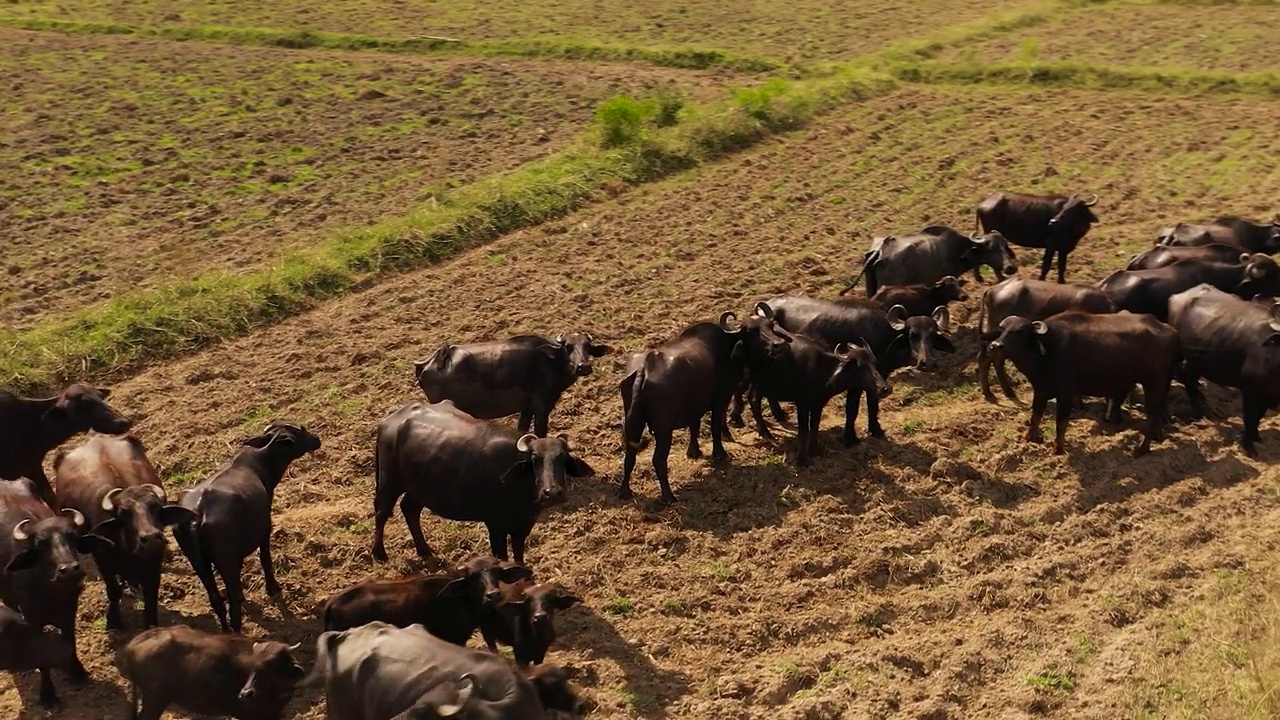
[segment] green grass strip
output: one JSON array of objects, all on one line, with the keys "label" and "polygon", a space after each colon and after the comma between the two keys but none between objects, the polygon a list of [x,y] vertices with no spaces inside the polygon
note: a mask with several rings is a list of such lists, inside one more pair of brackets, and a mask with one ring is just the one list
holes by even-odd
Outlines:
[{"label": "green grass strip", "polygon": [[250,274],[215,273],[86,308],[66,317],[47,319],[20,333],[0,333],[0,386],[26,393],[46,392],[75,379],[116,377],[149,363],[182,354],[315,306],[320,301],[347,293],[384,273],[426,265],[510,231],[560,216],[593,200],[610,184],[648,182],[745,148],[774,133],[796,128],[836,106],[890,90],[896,83],[886,75],[850,69],[821,78],[796,81],[775,79],[758,86],[736,90],[720,102],[662,113],[666,127],[642,119],[659,104],[622,99],[612,103],[595,128],[575,146],[506,174],[462,188],[442,201],[374,226],[338,234],[305,252],[291,254],[270,267]]},{"label": "green grass strip", "polygon": [[885,64],[879,67],[902,81],[928,84],[1068,87],[1093,90],[1121,90],[1195,95],[1218,94],[1274,97],[1280,95],[1280,75],[1273,73],[1236,74],[1187,70],[1132,67],[1113,67],[1067,62],[952,63],[934,62]]},{"label": "green grass strip", "polygon": [[716,67],[749,73],[785,70],[786,64],[767,58],[746,57],[720,50],[685,47],[637,47],[566,40],[494,40],[472,41],[428,37],[388,38],[322,31],[276,29],[270,28],[171,25],[147,27],[115,22],[88,22],[36,17],[0,17],[0,25],[17,29],[79,34],[127,35],[185,41],[198,41],[253,46],[401,53],[562,59],[588,61],[641,63],[680,69],[706,69]]}]

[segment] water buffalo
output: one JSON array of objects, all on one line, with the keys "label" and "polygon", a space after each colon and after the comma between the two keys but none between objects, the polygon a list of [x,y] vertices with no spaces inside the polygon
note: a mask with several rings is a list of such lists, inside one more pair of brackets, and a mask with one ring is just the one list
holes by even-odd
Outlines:
[{"label": "water buffalo", "polygon": [[1097,314],[1069,311],[1036,321],[1017,316],[1006,317],[1000,324],[1001,335],[991,343],[992,349],[1002,351],[1029,380],[1035,392],[1026,442],[1043,442],[1040,426],[1049,399],[1057,399],[1055,454],[1064,453],[1066,427],[1076,398],[1084,396],[1104,397],[1113,405],[1108,414],[1114,413],[1135,385],[1142,385],[1147,423],[1142,443],[1132,452],[1135,457],[1149,452],[1151,441],[1161,439],[1166,414],[1168,390],[1181,357],[1179,338],[1176,330],[1150,316],[1127,313]]},{"label": "water buffalo", "polygon": [[698,440],[702,418],[710,412],[713,458],[721,462],[729,457],[723,445],[727,406],[743,375],[744,363],[733,358],[733,350],[749,337],[758,337],[769,347],[776,349],[788,341],[776,333],[771,322],[763,318],[751,316],[739,328],[731,328],[727,323],[735,314],[725,311],[718,323],[700,322],[689,326],[678,335],[653,350],[631,354],[626,369],[627,375],[619,385],[623,408],[624,473],[618,494],[625,499],[633,497],[630,483],[646,426],[654,437],[653,465],[661,490],[662,501],[668,503],[676,501],[668,480],[668,460],[674,430],[687,427],[690,435],[687,456],[694,459],[703,456]]},{"label": "water buffalo", "polygon": [[1058,194],[1038,195],[1009,192],[999,192],[990,195],[980,202],[976,209],[977,228],[983,232],[999,231],[1013,244],[1030,248],[1044,248],[1039,279],[1046,280],[1055,253],[1057,257],[1058,283],[1065,283],[1067,258],[1094,223],[1100,221],[1091,209],[1098,201],[1097,194],[1088,200],[1076,195],[1067,196]]},{"label": "water buffalo", "polygon": [[55,667],[68,671],[73,671],[75,654],[73,645],[60,635],[31,624],[16,610],[0,604],[0,670],[14,673],[37,670],[41,673],[42,679],[48,677],[50,668]]},{"label": "water buffalo", "polygon": [[56,397],[29,400],[0,390],[0,438],[0,479],[28,478],[34,483],[41,498],[52,506],[56,503],[53,490],[43,468],[43,461],[47,453],[76,435],[91,430],[108,434],[126,433],[133,424],[106,403],[111,391],[83,384],[72,384]]},{"label": "water buffalo", "polygon": [[[860,276],[865,273],[867,297],[875,297],[881,285],[932,284],[948,276],[959,276],[971,270],[977,282],[982,282],[981,266],[989,266],[999,277],[1016,274],[1015,257],[1005,237],[999,231],[966,236],[946,226],[929,226],[914,235],[875,237],[870,249],[863,256]],[[859,278],[855,278],[851,284],[840,291],[842,297],[856,286]]]},{"label": "water buffalo", "polygon": [[[175,524],[173,531],[179,545],[206,589],[211,606],[224,632],[241,632],[243,595],[241,574],[244,559],[258,550],[267,594],[275,598],[282,591],[275,577],[270,548],[272,525],[271,511],[274,491],[292,462],[320,448],[321,440],[300,426],[272,421],[260,435],[247,439],[231,460],[208,479],[178,494],[178,504],[194,512],[194,520]],[[230,608],[229,623],[226,606],[216,584],[215,569],[225,585]]]},{"label": "water buffalo", "polygon": [[1018,316],[1031,320],[1043,320],[1058,313],[1072,310],[1096,314],[1113,313],[1117,311],[1115,304],[1106,293],[1096,287],[1069,283],[1055,283],[1031,278],[1011,277],[984,291],[978,317],[979,344],[978,370],[982,392],[987,401],[995,402],[996,398],[990,387],[990,373],[993,362],[1003,393],[1011,400],[1018,401],[1006,369],[1004,357],[993,357],[987,345],[1000,335],[1001,330],[993,330],[1007,317]]},{"label": "water buffalo", "polygon": [[534,434],[523,434],[468,415],[447,400],[437,403],[413,401],[392,412],[379,423],[375,448],[376,484],[374,496],[375,524],[372,548],[374,558],[385,561],[384,528],[398,500],[419,557],[435,557],[422,534],[420,515],[424,508],[450,520],[483,522],[487,527],[492,555],[507,560],[509,537],[516,564],[524,565],[525,542],[542,510],[564,502],[566,477],[589,477],[595,471],[574,453],[565,435],[542,439]]},{"label": "water buffalo", "polygon": [[518,432],[532,431],[541,438],[547,436],[549,416],[563,393],[581,377],[592,373],[591,359],[601,357],[609,352],[608,346],[594,342],[590,335],[574,334],[567,337],[561,334],[552,340],[539,336],[522,335],[505,340],[458,345],[445,344],[426,360],[413,363],[418,384],[431,402],[450,400],[463,412],[480,419],[494,419],[519,413]]},{"label": "water buffalo", "polygon": [[962,288],[966,280],[949,275],[932,284],[898,285],[882,285],[870,300],[887,312],[895,305],[901,305],[906,309],[908,316],[930,315],[938,306],[945,306],[952,302],[968,300],[968,296]]},{"label": "water buffalo", "polygon": [[1133,257],[1125,269],[1131,271],[1153,269],[1169,266],[1179,261],[1187,261],[1234,264],[1239,263],[1242,256],[1241,250],[1235,246],[1218,243],[1196,246],[1175,246],[1157,245]]},{"label": "water buffalo", "polygon": [[174,705],[191,714],[235,717],[256,720],[276,720],[280,718],[306,672],[293,655],[301,644],[290,646],[274,641],[257,641],[243,636],[207,634],[183,625],[146,630],[134,637],[121,651],[121,672],[131,687],[132,717],[138,720],[159,720],[166,709]]},{"label": "water buffalo", "polygon": [[1267,410],[1280,406],[1280,314],[1280,305],[1272,303],[1268,306],[1246,301],[1206,284],[1202,284],[1172,296],[1169,301],[1170,322],[1182,340],[1185,358],[1181,379],[1189,395],[1194,413],[1203,415],[1203,396],[1198,385],[1201,376],[1219,385],[1239,389],[1242,401],[1243,427],[1239,444],[1249,456],[1256,456],[1255,442],[1260,442],[1259,425]]},{"label": "water buffalo", "polygon": [[[577,700],[564,674],[542,665],[526,674],[502,657],[486,651],[460,647],[433,636],[418,624],[403,629],[382,622],[374,622],[341,632],[325,631],[316,640],[316,664],[303,685],[324,687],[328,717],[343,720],[375,720],[449,717],[470,718],[519,718],[523,720],[549,719],[548,711],[577,712]],[[543,703],[553,698],[564,704],[549,706]],[[554,683],[557,687],[538,687]]]},{"label": "water buffalo", "polygon": [[1174,295],[1204,282],[1247,299],[1257,294],[1274,294],[1280,287],[1280,267],[1273,258],[1264,254],[1242,254],[1237,263],[1215,263],[1190,260],[1181,260],[1167,266],[1149,270],[1117,271],[1098,283],[1098,287],[1110,296],[1118,308],[1132,312],[1150,314],[1163,321],[1168,318],[1168,299]]},{"label": "water buffalo", "polygon": [[[67,666],[70,679],[77,683],[86,681],[89,676],[75,652],[77,611],[85,574],[77,554],[88,554],[111,544],[109,540],[90,532],[85,517],[74,509],[65,509],[56,513],[40,498],[35,484],[27,479],[0,482],[0,568],[0,601],[21,613],[32,627],[55,626],[71,648],[72,656]],[[58,703],[48,666],[41,669],[40,704],[50,706]]]},{"label": "water buffalo", "polygon": [[1225,244],[1238,248],[1238,252],[1273,254],[1280,251],[1280,214],[1267,223],[1259,223],[1236,216],[1220,216],[1210,223],[1202,224],[1179,223],[1174,226],[1163,229],[1158,233],[1157,244],[1168,246],[1202,246],[1210,244]]},{"label": "water buffalo", "polygon": [[106,627],[111,630],[123,629],[120,605],[123,583],[140,588],[144,603],[144,622],[148,628],[158,625],[158,596],[165,550],[164,527],[193,520],[195,516],[190,509],[167,503],[166,494],[140,440],[131,435],[123,437],[93,436],[71,451],[58,451],[54,460],[57,499],[59,507],[75,509],[85,515],[94,533],[112,540],[113,547],[97,549],[94,559],[104,583],[109,603],[106,618]]},{"label": "water buffalo", "polygon": [[580,598],[557,583],[534,584],[527,581],[504,587],[503,598],[496,613],[492,614],[480,628],[491,652],[497,652],[497,642],[512,647],[514,659],[521,665],[541,664],[556,638],[554,623],[555,614],[579,604]]}]

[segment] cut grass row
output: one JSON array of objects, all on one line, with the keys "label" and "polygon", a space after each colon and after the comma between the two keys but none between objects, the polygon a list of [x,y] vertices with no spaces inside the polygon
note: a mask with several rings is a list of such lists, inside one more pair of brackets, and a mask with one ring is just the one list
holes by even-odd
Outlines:
[{"label": "cut grass row", "polygon": [[1280,75],[1269,73],[1236,74],[1220,72],[1130,67],[1116,67],[1074,62],[1050,62],[954,63],[925,61],[912,63],[899,62],[880,67],[901,81],[926,84],[978,84],[983,85],[1064,87],[1091,90],[1152,92],[1188,95],[1217,94],[1280,97]]}]

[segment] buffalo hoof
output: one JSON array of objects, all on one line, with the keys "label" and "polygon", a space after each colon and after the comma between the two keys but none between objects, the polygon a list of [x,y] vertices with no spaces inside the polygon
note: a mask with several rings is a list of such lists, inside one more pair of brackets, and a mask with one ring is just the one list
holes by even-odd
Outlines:
[{"label": "buffalo hoof", "polygon": [[75,666],[67,672],[69,682],[75,685],[82,685],[88,682],[90,678],[89,674],[82,664],[77,661]]},{"label": "buffalo hoof", "polygon": [[105,626],[108,631],[119,632],[126,630],[123,620],[118,617],[114,617],[108,616]]},{"label": "buffalo hoof", "polygon": [[1147,454],[1150,450],[1149,446],[1143,444],[1135,448],[1131,453],[1131,457],[1135,458],[1139,458]]},{"label": "buffalo hoof", "polygon": [[672,492],[662,494],[658,502],[663,505],[670,505],[675,504],[678,500],[677,496]]},{"label": "buffalo hoof", "polygon": [[620,500],[630,500],[634,498],[634,494],[631,488],[626,486],[618,488],[617,494]]},{"label": "buffalo hoof", "polygon": [[745,424],[744,419],[740,416],[731,416],[729,419],[729,424],[734,427],[739,428],[744,428]]},{"label": "buffalo hoof", "polygon": [[50,711],[60,708],[61,702],[55,693],[48,696],[41,694],[37,701],[39,706]]},{"label": "buffalo hoof", "polygon": [[785,414],[776,414],[772,417],[780,424],[787,427],[792,427],[793,424],[790,418]]},{"label": "buffalo hoof", "polygon": [[700,447],[692,446],[687,450],[686,454],[687,458],[692,459],[698,459],[703,458],[704,454]]},{"label": "buffalo hoof", "polygon": [[763,429],[759,432],[759,436],[764,440],[770,443],[775,443],[776,439],[774,435],[767,429]]},{"label": "buffalo hoof", "polygon": [[282,587],[277,583],[265,585],[265,591],[269,597],[277,598],[282,594]]},{"label": "buffalo hoof", "polygon": [[880,439],[886,439],[886,434],[883,428],[877,425],[869,429],[869,434],[873,437]]},{"label": "buffalo hoof", "polygon": [[372,549],[371,553],[374,559],[381,562],[387,562],[389,558],[385,548],[386,547],[378,546]]},{"label": "buffalo hoof", "polygon": [[726,462],[730,460],[730,455],[722,448],[713,450],[712,459],[714,462],[721,463]]},{"label": "buffalo hoof", "polygon": [[851,447],[860,444],[861,440],[855,433],[848,433],[843,435],[842,436],[842,443],[847,447]]},{"label": "buffalo hoof", "polygon": [[1042,434],[1038,433],[1028,433],[1024,438],[1024,442],[1031,444],[1044,444],[1044,438]]},{"label": "buffalo hoof", "polygon": [[993,404],[997,404],[998,400],[994,392],[988,391],[984,391],[983,396],[986,401]]},{"label": "buffalo hoof", "polygon": [[1065,450],[1064,445],[1055,442],[1053,450],[1053,454],[1056,456],[1065,454]]},{"label": "buffalo hoof", "polygon": [[1241,449],[1247,456],[1253,459],[1257,459],[1258,455],[1252,441],[1241,442]]}]

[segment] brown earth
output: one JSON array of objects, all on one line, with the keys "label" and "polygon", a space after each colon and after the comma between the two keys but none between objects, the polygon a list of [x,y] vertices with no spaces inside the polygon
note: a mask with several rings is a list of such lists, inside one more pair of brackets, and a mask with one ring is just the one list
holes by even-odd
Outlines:
[{"label": "brown earth", "polygon": [[[857,106],[728,161],[507,237],[431,269],[402,276],[196,356],[147,370],[116,387],[113,401],[139,419],[138,431],[175,486],[199,479],[232,453],[234,441],[276,417],[304,423],[324,439],[324,449],[295,465],[276,499],[275,555],[285,592],[281,607],[268,603],[251,559],[247,631],[310,644],[318,631],[314,610],[329,594],[361,578],[398,576],[419,569],[399,519],[390,524],[388,566],[374,566],[369,555],[373,426],[382,415],[418,395],[409,364],[440,344],[523,332],[586,329],[616,349],[568,393],[551,422],[581,446],[599,477],[573,486],[569,505],[545,517],[531,539],[528,561],[541,578],[559,580],[583,595],[585,606],[564,613],[549,661],[566,665],[601,717],[784,718],[1166,717],[1170,696],[1157,660],[1185,651],[1195,634],[1170,635],[1170,624],[1215,595],[1221,576],[1275,551],[1280,489],[1273,469],[1280,433],[1266,420],[1260,462],[1236,452],[1238,400],[1221,389],[1210,396],[1221,419],[1178,423],[1147,458],[1130,459],[1142,410],[1118,429],[1103,424],[1096,403],[1071,423],[1065,457],[1021,442],[1027,409],[983,402],[974,389],[973,299],[955,310],[957,351],[936,375],[898,374],[882,417],[890,438],[846,450],[838,444],[839,402],[826,415],[826,457],[802,473],[752,431],[738,430],[728,466],[672,458],[678,505],[661,509],[644,453],[635,503],[618,500],[621,352],[654,344],[689,323],[785,290],[832,295],[871,234],[939,221],[967,229],[973,201],[995,187],[1098,191],[1103,221],[1084,243],[1073,279],[1097,279],[1173,216],[1256,211],[1280,189],[1266,158],[1275,155],[1277,103],[1068,92],[908,89]],[[93,583],[81,607],[82,651],[96,682],[84,690],[62,685],[66,720],[122,715],[126,702],[110,657],[126,637],[102,632],[103,590]],[[204,596],[181,557],[169,565],[162,621],[213,627]],[[451,560],[487,548],[482,527],[428,518],[424,525],[433,548]],[[0,680],[0,712],[34,717],[35,676]],[[323,717],[310,695],[295,702],[299,718]],[[1187,411],[1181,390],[1174,390],[1173,411]]]},{"label": "brown earth", "polygon": [[990,0],[935,0],[925,3],[896,0],[861,0],[856,3],[833,3],[826,0],[807,0],[710,3],[693,0],[650,0],[640,3],[618,0],[527,1],[514,4],[459,2],[451,0],[347,0],[319,3],[296,0],[204,2],[200,0],[25,0],[20,3],[0,4],[0,17],[43,17],[85,21],[116,21],[148,26],[161,24],[263,27],[347,32],[395,37],[444,36],[469,40],[511,39],[576,40],[614,44],[654,46],[681,45],[771,57],[786,61],[847,58],[880,49],[885,43],[937,28],[978,19],[994,11],[1012,9],[1022,4]]},{"label": "brown earth", "polygon": [[942,57],[990,62],[1020,60],[1069,61],[1094,64],[1255,73],[1276,71],[1272,48],[1276,17],[1275,7],[1255,7],[1226,4],[1151,5],[1121,4],[1109,7],[1064,12],[1045,24],[1020,30],[950,50]]},{"label": "brown earth", "polygon": [[343,227],[367,223],[427,201],[445,189],[508,170],[558,150],[580,136],[599,102],[620,93],[643,95],[661,87],[698,102],[721,96],[732,77],[722,72],[687,72],[614,64],[432,58],[233,47],[109,36],[71,36],[0,29],[0,74],[5,77],[6,111],[0,118],[0,164],[12,169],[0,178],[0,266],[7,280],[0,292],[0,323],[17,327],[118,294],[215,269],[236,270],[274,262],[285,249],[302,247]]}]

